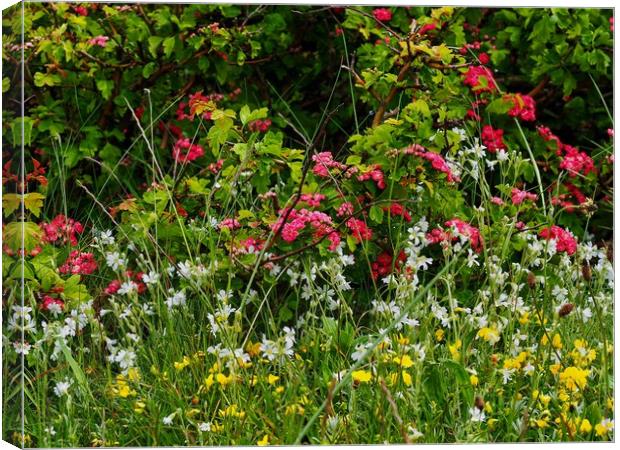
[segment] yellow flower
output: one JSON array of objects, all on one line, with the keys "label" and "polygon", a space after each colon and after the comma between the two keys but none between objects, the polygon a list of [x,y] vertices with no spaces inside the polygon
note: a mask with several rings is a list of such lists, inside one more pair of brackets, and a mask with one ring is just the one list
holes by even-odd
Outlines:
[{"label": "yellow flower", "polygon": [[143,402],[138,400],[134,403],[134,407],[133,408],[135,413],[140,414],[142,414],[144,411],[146,407],[146,404]]},{"label": "yellow flower", "polygon": [[557,332],[553,337],[552,342],[552,346],[557,349],[561,349],[563,347],[561,337]]},{"label": "yellow flower", "polygon": [[208,389],[215,383],[213,374],[210,374],[206,379],[205,377],[204,384],[207,389]]},{"label": "yellow flower", "polygon": [[589,374],[589,370],[582,369],[573,366],[565,368],[560,374],[560,382],[568,389],[572,391],[576,391],[578,389],[582,389],[586,386],[587,382],[587,378]]},{"label": "yellow flower", "polygon": [[479,382],[479,378],[475,375],[474,374],[470,375],[470,382],[473,387],[478,386]]},{"label": "yellow flower", "polygon": [[222,373],[218,373],[215,378],[218,383],[223,386],[227,386],[227,385],[232,383],[233,382],[233,378],[232,374],[228,376],[227,376]]},{"label": "yellow flower", "polygon": [[352,377],[354,382],[366,383],[370,381],[372,379],[372,375],[370,371],[360,370],[352,372]]},{"label": "yellow flower", "polygon": [[245,413],[244,411],[238,411],[237,406],[236,404],[232,404],[225,409],[220,409],[219,412],[220,416],[225,417],[231,417],[244,418],[246,414]]},{"label": "yellow flower", "polygon": [[548,417],[544,417],[544,418],[537,419],[534,421],[537,427],[539,428],[543,428],[543,429],[549,426],[549,419]]},{"label": "yellow flower", "polygon": [[141,380],[140,379],[140,374],[138,369],[133,367],[128,369],[127,376],[128,380],[133,382]]},{"label": "yellow flower", "polygon": [[276,375],[269,374],[267,378],[268,384],[272,385],[276,383],[280,378],[279,376],[274,376]]},{"label": "yellow flower", "polygon": [[410,356],[406,355],[402,355],[401,357],[394,357],[393,360],[395,362],[404,368],[409,368],[414,365],[413,361]]},{"label": "yellow flower", "polygon": [[409,338],[405,337],[401,334],[399,334],[398,339],[398,343],[401,345],[408,345],[410,342]]},{"label": "yellow flower", "polygon": [[460,350],[462,346],[462,342],[459,338],[455,343],[448,346],[453,359],[458,361],[460,358]]},{"label": "yellow flower", "polygon": [[527,311],[525,311],[521,316],[519,319],[519,323],[522,325],[527,325],[525,324],[529,323],[529,314],[531,314]]},{"label": "yellow flower", "polygon": [[587,434],[591,432],[592,428],[592,426],[589,421],[588,419],[583,419],[579,427],[579,432],[583,434]]},{"label": "yellow flower", "polygon": [[191,361],[189,357],[188,356],[184,356],[182,361],[174,363],[174,366],[177,371],[181,371],[182,370],[189,365],[190,365]]},{"label": "yellow flower", "polygon": [[443,329],[437,329],[435,332],[435,337],[438,342],[439,342],[443,341],[445,333]]},{"label": "yellow flower", "polygon": [[260,446],[265,446],[269,445],[269,437],[266,433],[263,438],[257,441],[257,445]]},{"label": "yellow flower", "polygon": [[597,435],[601,437],[605,435],[610,431],[613,431],[614,427],[614,421],[607,418],[604,418],[600,423],[595,426],[595,431]]},{"label": "yellow flower", "polygon": [[278,394],[282,394],[280,393],[284,392],[285,388],[282,386],[278,386],[275,390],[275,392]]},{"label": "yellow flower", "polygon": [[411,386],[412,384],[412,377],[408,372],[404,371],[403,370],[402,375],[403,381],[406,386]]},{"label": "yellow flower", "polygon": [[491,327],[484,327],[478,331],[477,336],[483,339],[493,345],[500,340],[500,335],[498,330],[494,327],[490,328]]}]

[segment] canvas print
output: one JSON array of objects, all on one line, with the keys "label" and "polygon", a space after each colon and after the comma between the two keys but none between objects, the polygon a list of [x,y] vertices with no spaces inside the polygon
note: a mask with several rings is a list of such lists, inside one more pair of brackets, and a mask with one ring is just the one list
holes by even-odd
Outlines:
[{"label": "canvas print", "polygon": [[2,439],[21,447],[108,447],[614,441],[613,84],[613,10],[609,8],[540,8],[360,5],[312,5],[25,2],[2,11],[2,349]]}]

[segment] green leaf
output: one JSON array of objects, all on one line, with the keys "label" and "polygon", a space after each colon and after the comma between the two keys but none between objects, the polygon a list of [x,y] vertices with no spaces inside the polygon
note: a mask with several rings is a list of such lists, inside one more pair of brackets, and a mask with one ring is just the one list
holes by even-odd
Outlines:
[{"label": "green leaf", "polygon": [[384,211],[379,206],[375,205],[374,205],[370,207],[369,215],[371,220],[378,224],[381,224],[383,220]]},{"label": "green leaf", "polygon": [[19,117],[14,120],[11,125],[11,128],[13,140],[13,144],[16,146],[22,146],[22,125],[23,127],[23,133],[24,141],[23,145],[31,145],[31,139],[34,121],[30,117],[26,116],[24,117]]},{"label": "green leaf", "polygon": [[18,209],[21,203],[21,195],[19,194],[9,193],[2,196],[2,202],[4,217],[8,217],[11,214]]},{"label": "green leaf", "polygon": [[10,88],[10,80],[8,77],[4,77],[2,81],[2,93],[7,93]]},{"label": "green leaf", "polygon": [[157,51],[160,45],[163,40],[163,38],[159,36],[152,36],[148,38],[148,47],[149,51],[154,58],[158,57],[157,52]]},{"label": "green leaf", "polygon": [[97,89],[101,92],[104,99],[107,100],[111,97],[114,86],[114,82],[111,80],[99,79],[97,80],[96,81],[96,85]]},{"label": "green leaf", "polygon": [[23,232],[24,248],[28,253],[41,243],[42,232],[40,228],[36,223],[16,221],[6,225],[4,229],[4,243],[12,250],[16,252],[22,248],[22,225],[23,227]]},{"label": "green leaf", "polygon": [[33,192],[24,194],[23,199],[25,208],[37,217],[39,217],[40,211],[43,205],[43,201],[46,197],[42,194],[37,192]]},{"label": "green leaf", "polygon": [[164,54],[167,59],[170,55],[171,55],[174,48],[175,47],[176,39],[175,37],[168,37],[163,40],[163,44]]}]

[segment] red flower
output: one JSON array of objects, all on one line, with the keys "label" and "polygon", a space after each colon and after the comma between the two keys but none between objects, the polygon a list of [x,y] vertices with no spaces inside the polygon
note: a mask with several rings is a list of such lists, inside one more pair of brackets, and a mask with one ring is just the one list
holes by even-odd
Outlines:
[{"label": "red flower", "polygon": [[388,252],[384,252],[378,255],[376,261],[371,264],[372,276],[375,280],[380,277],[387,275],[391,273],[393,268],[398,272],[403,264],[406,260],[406,254],[402,250],[393,262],[393,256]]},{"label": "red flower", "polygon": [[42,223],[40,226],[44,233],[43,242],[64,244],[68,242],[74,247],[78,244],[77,238],[76,234],[80,234],[85,230],[81,223],[62,215],[58,215],[48,224]]},{"label": "red flower", "polygon": [[535,105],[535,101],[531,96],[527,95],[517,94],[511,95],[513,96],[508,96],[508,100],[513,102],[513,107],[508,113],[509,116],[519,118],[525,121],[534,121],[536,118]]},{"label": "red flower", "polygon": [[269,119],[261,120],[260,119],[252,122],[248,125],[248,128],[253,132],[259,132],[263,133],[267,132],[273,122]]},{"label": "red flower", "polygon": [[565,154],[560,164],[560,169],[567,170],[570,177],[575,177],[579,173],[586,175],[595,170],[593,160],[584,152],[580,152],[577,148],[567,145],[563,145],[562,149],[565,153]]},{"label": "red flower", "polygon": [[368,227],[364,221],[354,218],[350,218],[346,223],[347,227],[351,230],[354,238],[359,242],[363,240],[367,240],[371,239],[372,235],[372,230]]},{"label": "red flower", "polygon": [[97,264],[92,253],[82,253],[77,250],[73,250],[63,265],[59,268],[59,272],[63,274],[72,274],[89,275],[97,270]]},{"label": "red flower", "polygon": [[82,6],[74,6],[73,8],[75,13],[78,15],[83,16],[87,16],[88,14],[88,10],[86,7]]},{"label": "red flower", "polygon": [[385,8],[377,8],[373,10],[373,16],[378,20],[382,22],[388,22],[390,21],[392,17],[392,13],[389,9]]},{"label": "red flower", "polygon": [[473,250],[478,253],[482,250],[483,240],[478,229],[459,219],[455,218],[445,222],[445,226],[455,229],[457,234],[453,234],[453,230],[443,230],[439,228],[434,229],[427,233],[427,240],[432,244],[437,243],[454,241],[458,240],[460,235],[468,239]]},{"label": "red flower", "polygon": [[379,189],[384,189],[386,186],[384,179],[384,175],[381,169],[381,165],[373,165],[369,171],[365,173],[358,176],[358,181],[365,181],[371,179],[374,181]]},{"label": "red flower", "polygon": [[177,163],[181,163],[190,162],[195,160],[204,155],[204,150],[201,146],[196,144],[192,144],[188,138],[178,139],[173,149],[172,155]]},{"label": "red flower", "polygon": [[121,281],[119,280],[113,280],[113,281],[109,283],[107,287],[103,290],[106,295],[112,295],[117,293],[121,286]]},{"label": "red flower", "polygon": [[437,27],[438,26],[434,23],[430,23],[432,24],[427,24],[422,26],[418,32],[418,34],[423,35],[430,31],[435,30]]},{"label": "red flower", "polygon": [[481,138],[483,143],[491,153],[495,153],[499,150],[505,150],[506,147],[503,141],[503,137],[504,131],[501,129],[493,129],[493,127],[489,125],[485,125],[482,130]]},{"label": "red flower", "polygon": [[486,65],[490,62],[490,58],[488,54],[484,52],[483,52],[478,55],[478,58],[481,64]]},{"label": "red flower", "polygon": [[471,87],[473,91],[477,93],[486,92],[492,92],[496,90],[497,86],[492,73],[489,69],[483,66],[470,66],[467,72],[463,74],[463,84]]},{"label": "red flower", "polygon": [[388,207],[384,207],[383,210],[388,212],[390,215],[395,216],[400,216],[404,218],[407,222],[411,222],[411,216],[407,210],[401,205],[398,203],[393,203]]},{"label": "red flower", "polygon": [[566,252],[569,256],[575,253],[577,249],[577,243],[576,239],[571,232],[555,225],[544,229],[539,232],[539,236],[548,240],[553,239],[556,243],[556,248],[558,252]]},{"label": "red flower", "polygon": [[340,170],[346,170],[347,166],[334,160],[331,152],[325,151],[312,156],[312,160],[316,163],[313,168],[313,173],[320,177],[327,178],[331,175],[329,169],[333,168]]},{"label": "red flower", "polygon": [[458,182],[461,180],[451,172],[452,171],[444,159],[440,154],[428,151],[418,144],[414,144],[403,151],[407,154],[412,154],[427,160],[431,163],[432,167],[437,170],[446,174],[448,182]]}]

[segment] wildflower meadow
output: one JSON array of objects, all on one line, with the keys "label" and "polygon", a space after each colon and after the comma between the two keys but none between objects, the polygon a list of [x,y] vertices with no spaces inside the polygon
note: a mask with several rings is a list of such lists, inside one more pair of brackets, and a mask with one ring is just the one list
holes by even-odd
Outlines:
[{"label": "wildflower meadow", "polygon": [[2,11],[2,149],[3,439],[22,447],[153,446],[614,441],[613,92],[613,9],[439,7],[298,5],[27,2]]}]

